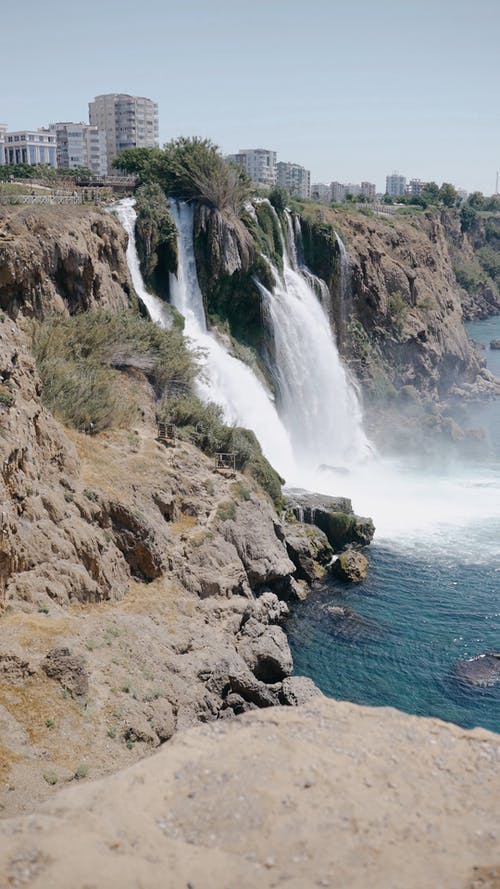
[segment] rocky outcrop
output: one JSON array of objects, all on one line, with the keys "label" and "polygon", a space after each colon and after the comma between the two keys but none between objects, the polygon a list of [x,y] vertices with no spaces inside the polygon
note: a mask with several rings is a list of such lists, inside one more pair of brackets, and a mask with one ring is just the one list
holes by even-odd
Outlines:
[{"label": "rocky outcrop", "polygon": [[126,306],[131,291],[125,257],[126,237],[123,229],[112,215],[74,206],[0,208],[0,309],[14,319],[20,312],[25,316],[40,318],[50,312],[74,313],[96,306],[116,308]]},{"label": "rocky outcrop", "polygon": [[298,521],[286,523],[285,530],[285,538],[288,555],[295,565],[297,578],[311,583],[323,577],[326,572],[326,568],[331,562],[333,555],[333,550],[325,533],[315,526]]},{"label": "rocky outcrop", "polygon": [[69,648],[59,648],[50,650],[42,664],[42,668],[48,677],[57,681],[61,684],[64,689],[74,696],[83,696],[87,694],[89,689],[88,674],[84,660],[81,656],[73,654]]},{"label": "rocky outcrop", "polygon": [[350,544],[361,546],[368,545],[374,537],[375,529],[372,519],[354,515],[351,501],[347,498],[331,496],[297,490],[287,492],[287,508],[299,521],[315,525],[323,531],[334,551],[339,552]]},{"label": "rocky outcrop", "polygon": [[412,717],[387,708],[364,708],[319,697],[298,708],[266,709],[248,713],[237,720],[223,720],[180,733],[154,756],[100,781],[79,780],[28,815],[0,821],[0,869],[8,886],[60,889],[92,885],[174,889],[192,886],[207,889],[269,889],[281,884],[297,887],[330,886],[420,889],[429,886],[495,889],[498,881],[499,765],[499,736],[477,728],[471,732],[438,720]]},{"label": "rocky outcrop", "polygon": [[365,579],[367,575],[369,565],[368,560],[361,552],[349,548],[342,552],[335,561],[332,566],[332,574],[342,580],[348,582],[359,582]]},{"label": "rocky outcrop", "polygon": [[470,686],[482,688],[490,687],[500,683],[500,652],[495,651],[491,651],[473,658],[466,660],[459,660],[454,666],[454,675],[457,680]]},{"label": "rocky outcrop", "polygon": [[466,383],[492,386],[491,377],[484,369],[464,330],[462,302],[463,294],[453,271],[450,237],[446,220],[436,213],[430,212],[408,219],[379,215],[368,216],[322,207],[318,212],[320,219],[315,218],[312,209],[302,221],[306,262],[313,271],[327,281],[334,299],[334,316],[340,325],[340,301],[346,298],[341,286],[340,251],[334,232],[341,234],[348,253],[352,288],[349,305],[344,305],[344,315],[352,315],[345,334],[341,339],[342,350],[367,394],[377,397],[391,395],[409,385],[428,396],[444,397],[458,384]]}]

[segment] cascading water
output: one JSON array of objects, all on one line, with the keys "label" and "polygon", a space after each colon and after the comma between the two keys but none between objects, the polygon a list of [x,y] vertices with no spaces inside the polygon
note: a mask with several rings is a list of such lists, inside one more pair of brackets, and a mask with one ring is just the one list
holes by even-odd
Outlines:
[{"label": "cascading water", "polygon": [[351,270],[349,258],[344,244],[339,234],[335,232],[340,253],[340,290],[339,313],[339,335],[344,343],[347,339],[347,328],[353,311],[352,298],[352,291]]},{"label": "cascading water", "polygon": [[274,371],[277,381],[280,414],[289,433],[296,459],[309,478],[322,465],[341,467],[362,461],[370,454],[370,446],[363,429],[359,401],[343,367],[330,328],[329,321],[310,281],[298,268],[295,238],[291,217],[287,212],[286,217],[290,255],[283,235],[283,275],[271,265],[275,284],[271,292],[259,282],[269,316],[274,344]]},{"label": "cascading water", "polygon": [[203,300],[198,281],[193,243],[194,208],[189,203],[170,201],[170,209],[178,230],[178,273],[170,277],[170,290],[172,302],[185,318],[185,333],[201,357],[202,373],[198,380],[199,393],[203,400],[217,402],[223,409],[226,422],[252,429],[255,433],[267,458],[289,480],[296,479],[297,473],[291,445],[287,432],[277,412],[274,402],[262,383],[248,366],[232,356],[215,336],[207,330]]},{"label": "cascading water", "polygon": [[148,292],[145,287],[140,270],[140,266],[135,237],[136,212],[134,208],[135,201],[131,198],[126,198],[121,201],[113,208],[128,235],[127,256],[127,261],[135,291],[147,310],[152,321],[167,329],[171,326],[172,321],[165,303],[158,297]]}]

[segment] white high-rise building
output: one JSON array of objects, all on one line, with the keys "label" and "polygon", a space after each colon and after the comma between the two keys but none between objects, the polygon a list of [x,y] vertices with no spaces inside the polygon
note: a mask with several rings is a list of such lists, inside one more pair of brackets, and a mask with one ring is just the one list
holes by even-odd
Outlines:
[{"label": "white high-rise building", "polygon": [[90,124],[106,134],[106,145],[108,172],[113,172],[112,161],[121,151],[130,148],[145,147],[149,148],[158,147],[158,105],[150,99],[123,94],[104,94],[96,97],[89,105],[89,116]]},{"label": "white high-rise building", "polygon": [[45,128],[40,128],[36,130],[26,131],[5,132],[4,157],[6,165],[26,164],[31,165],[48,165],[54,168],[57,166],[56,153],[56,134]]},{"label": "white high-rise building", "polygon": [[299,165],[294,163],[284,162],[278,162],[276,165],[276,182],[288,190],[291,195],[305,198],[309,198],[311,193],[310,180],[310,171]]},{"label": "white high-rise building", "polygon": [[276,167],[277,153],[266,149],[253,149],[241,150],[236,154],[226,156],[226,161],[238,164],[244,168],[248,175],[255,184],[270,187],[276,183]]},{"label": "white high-rise building", "polygon": [[404,195],[406,190],[406,177],[401,175],[397,172],[395,172],[386,176],[386,194],[392,197],[398,197]]},{"label": "white high-rise building", "polygon": [[70,122],[58,122],[51,125],[51,130],[56,133],[57,141],[57,167],[65,169],[87,168],[97,175],[104,176],[107,172],[106,133],[95,127],[83,122],[78,123]]}]

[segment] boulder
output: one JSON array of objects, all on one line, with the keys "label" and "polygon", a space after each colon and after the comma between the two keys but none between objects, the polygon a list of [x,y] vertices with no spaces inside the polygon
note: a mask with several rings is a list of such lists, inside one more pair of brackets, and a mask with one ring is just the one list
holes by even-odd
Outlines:
[{"label": "boulder", "polygon": [[359,582],[365,579],[369,565],[368,560],[361,552],[353,549],[348,549],[341,553],[333,564],[331,570],[333,575],[344,581],[351,582]]},{"label": "boulder", "polygon": [[269,683],[278,682],[292,673],[293,663],[287,637],[281,628],[274,625],[265,628],[264,632],[255,638],[243,637],[238,647],[239,652],[255,676],[264,682]]},{"label": "boulder", "polygon": [[325,533],[314,525],[309,525],[298,521],[287,523],[285,530],[285,538],[288,555],[295,565],[297,577],[310,583],[321,578],[324,574],[327,565],[331,562],[333,551]]},{"label": "boulder", "polygon": [[285,705],[292,706],[300,706],[307,703],[313,698],[323,693],[320,690],[310,678],[301,676],[289,676],[283,680],[282,687],[280,694],[280,702]]},{"label": "boulder", "polygon": [[288,557],[280,526],[275,522],[275,518],[271,505],[264,501],[253,499],[238,504],[236,518],[225,522],[220,531],[227,541],[233,544],[244,567],[252,589],[281,579],[295,572],[295,566]]},{"label": "boulder", "polygon": [[232,700],[232,695],[240,695],[245,701],[258,707],[264,707],[275,706],[279,703],[278,690],[270,687],[258,679],[248,670],[230,676],[230,683],[231,691],[227,698],[228,700]]},{"label": "boulder", "polygon": [[330,617],[329,632],[337,638],[350,642],[362,642],[369,639],[378,638],[382,635],[382,627],[377,623],[364,617],[349,606],[325,605],[321,610]]},{"label": "boulder", "polygon": [[454,672],[455,676],[459,681],[471,686],[484,688],[493,686],[500,682],[500,651],[490,651],[470,659],[457,661],[454,667]]},{"label": "boulder", "polygon": [[49,651],[41,666],[48,677],[57,681],[73,696],[83,696],[87,694],[89,688],[88,675],[84,658],[71,652],[69,648],[60,648]]},{"label": "boulder", "polygon": [[375,528],[371,518],[357,516],[353,512],[351,501],[347,498],[330,496],[299,490],[295,490],[288,493],[287,500],[287,507],[298,520],[309,525],[315,525],[323,531],[334,551],[339,553],[347,544],[368,545],[373,538]]},{"label": "boulder", "polygon": [[279,599],[275,593],[266,591],[258,599],[250,601],[243,612],[242,621],[242,628],[251,621],[257,622],[261,625],[266,625],[278,623],[288,615],[289,610],[287,604]]},{"label": "boulder", "polygon": [[500,350],[500,340],[491,340],[490,343],[490,349],[493,350]]}]

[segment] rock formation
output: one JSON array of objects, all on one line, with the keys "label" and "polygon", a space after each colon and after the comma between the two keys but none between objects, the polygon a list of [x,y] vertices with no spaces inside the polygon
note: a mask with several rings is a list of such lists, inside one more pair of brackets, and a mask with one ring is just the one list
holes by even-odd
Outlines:
[{"label": "rock formation", "polygon": [[270,889],[279,885],[391,889],[420,889],[431,886],[494,889],[498,886],[500,799],[498,736],[482,730],[467,731],[437,720],[411,717],[389,709],[359,707],[318,697],[301,707],[254,711],[229,722],[222,720],[178,734],[158,754],[98,782],[81,777],[30,815],[0,821],[0,871],[5,885],[30,889],[68,889],[81,886],[213,889]]}]

